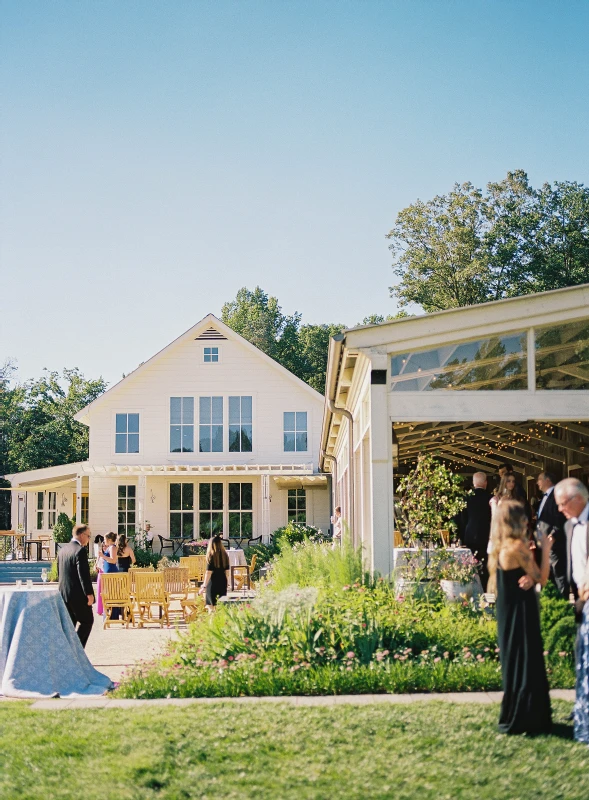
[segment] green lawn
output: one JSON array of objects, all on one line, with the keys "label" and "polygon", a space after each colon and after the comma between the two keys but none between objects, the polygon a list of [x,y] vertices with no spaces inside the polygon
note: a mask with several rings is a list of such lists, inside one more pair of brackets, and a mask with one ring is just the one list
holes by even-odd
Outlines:
[{"label": "green lawn", "polygon": [[564,724],[572,704],[555,702],[556,736],[534,738],[500,736],[496,730],[498,706],[425,702],[417,704],[299,708],[264,703],[240,706],[224,703],[184,707],[38,712],[20,703],[0,703],[0,798],[70,798],[92,800],[215,798],[268,798],[272,800],[358,798],[501,800],[586,800],[589,796],[589,749],[570,740],[571,726]]}]

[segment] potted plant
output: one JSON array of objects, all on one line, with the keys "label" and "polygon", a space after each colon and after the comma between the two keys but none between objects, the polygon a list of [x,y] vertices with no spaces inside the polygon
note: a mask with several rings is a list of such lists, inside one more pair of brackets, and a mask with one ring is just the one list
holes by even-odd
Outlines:
[{"label": "potted plant", "polygon": [[421,548],[416,551],[403,551],[402,556],[396,563],[395,574],[395,587],[397,597],[415,596],[420,597],[430,597],[437,593],[436,583],[432,578],[432,572]]},{"label": "potted plant", "polygon": [[74,526],[74,522],[65,513],[61,512],[58,516],[57,520],[52,530],[53,539],[56,544],[55,550],[57,554],[60,545],[67,543],[72,539],[72,534]]},{"label": "potted plant", "polygon": [[451,471],[445,465],[429,454],[423,453],[418,456],[416,466],[398,482],[398,502],[396,506],[398,524],[406,547],[414,547],[420,545],[426,548],[438,545],[446,546],[456,530],[454,519],[466,505],[465,494],[462,478]]},{"label": "potted plant", "polygon": [[442,550],[437,553],[431,566],[439,580],[441,589],[449,601],[456,601],[466,598],[470,599],[479,590],[478,571],[479,563],[471,553],[455,552],[448,550]]}]

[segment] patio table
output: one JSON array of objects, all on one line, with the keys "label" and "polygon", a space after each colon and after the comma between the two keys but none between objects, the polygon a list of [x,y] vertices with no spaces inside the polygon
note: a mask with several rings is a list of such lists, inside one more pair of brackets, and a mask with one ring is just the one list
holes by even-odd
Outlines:
[{"label": "patio table", "polygon": [[244,551],[241,549],[237,549],[229,548],[227,551],[230,566],[247,566],[247,563]]},{"label": "patio table", "polygon": [[30,588],[0,587],[0,696],[24,698],[102,696],[112,685],[110,679],[92,666],[81,645],[64,602],[56,588],[43,586]]}]

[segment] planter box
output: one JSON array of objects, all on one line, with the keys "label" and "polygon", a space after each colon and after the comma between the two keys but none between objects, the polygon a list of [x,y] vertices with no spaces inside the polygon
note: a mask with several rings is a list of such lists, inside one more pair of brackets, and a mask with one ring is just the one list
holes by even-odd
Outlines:
[{"label": "planter box", "polygon": [[477,593],[479,588],[476,582],[462,583],[456,581],[444,580],[440,580],[440,586],[447,599],[452,602],[462,601],[464,599],[471,599]]},{"label": "planter box", "polygon": [[438,594],[439,590],[436,582],[427,580],[417,581],[400,577],[396,579],[395,584],[396,597],[406,597],[433,598]]}]

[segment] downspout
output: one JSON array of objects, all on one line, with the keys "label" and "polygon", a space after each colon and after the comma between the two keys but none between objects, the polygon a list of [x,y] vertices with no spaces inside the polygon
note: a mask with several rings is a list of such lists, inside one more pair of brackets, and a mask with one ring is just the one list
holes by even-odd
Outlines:
[{"label": "downspout", "polygon": [[332,465],[331,474],[331,480],[332,486],[331,499],[330,518],[335,514],[334,509],[338,506],[337,499],[337,460],[335,456],[328,454],[322,449],[320,452],[320,459],[324,460],[326,459],[330,461]]},{"label": "downspout", "polygon": [[[326,397],[329,410],[333,414],[340,414],[348,420],[348,443],[349,457],[348,468],[349,504],[350,514],[349,525],[350,531],[353,535],[353,530],[355,517],[354,512],[354,449],[353,426],[353,417],[351,413],[343,407],[336,406],[334,401],[328,397]],[[354,540],[352,534],[352,542]]]}]

